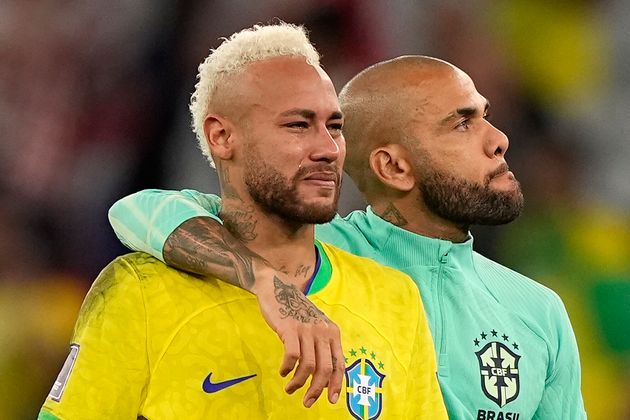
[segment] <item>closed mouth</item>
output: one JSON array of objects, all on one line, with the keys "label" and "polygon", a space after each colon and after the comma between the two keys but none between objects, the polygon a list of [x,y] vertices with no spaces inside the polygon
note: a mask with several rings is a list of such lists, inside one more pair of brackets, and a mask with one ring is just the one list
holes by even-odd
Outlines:
[{"label": "closed mouth", "polygon": [[338,179],[338,175],[336,173],[332,172],[316,172],[310,174],[304,178],[304,180],[313,181],[328,181],[328,182],[332,181],[336,183],[337,183]]}]

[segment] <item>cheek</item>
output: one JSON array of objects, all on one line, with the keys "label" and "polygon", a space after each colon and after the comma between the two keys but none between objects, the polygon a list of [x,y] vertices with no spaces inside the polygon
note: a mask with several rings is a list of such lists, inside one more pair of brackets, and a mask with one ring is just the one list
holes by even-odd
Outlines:
[{"label": "cheek", "polygon": [[249,174],[248,177],[261,178],[271,176],[291,180],[298,170],[300,163],[299,159],[295,156],[291,156],[285,153],[280,153],[277,144],[275,148],[271,148],[263,151],[258,147],[246,154],[246,157],[243,163],[243,170]]},{"label": "cheek", "polygon": [[267,162],[267,165],[273,167],[275,171],[287,180],[293,179],[303,165],[302,162],[296,159],[290,159],[285,156],[280,156],[279,158],[275,158]]},{"label": "cheek", "polygon": [[265,145],[265,150],[260,152],[260,158],[263,159],[265,164],[274,167],[277,171],[286,175],[295,173],[295,172],[307,155],[303,147],[297,142],[290,139],[278,139],[279,141],[270,142]]},{"label": "cheek", "polygon": [[460,150],[443,150],[431,156],[436,167],[455,174],[465,174],[470,175],[470,169],[474,166],[470,159],[470,155],[464,151]]},{"label": "cheek", "polygon": [[448,173],[456,178],[464,179],[470,182],[479,183],[484,183],[485,173],[480,161],[474,159],[471,154],[464,151],[458,151],[456,152],[445,152],[438,159],[438,168],[442,168]]}]

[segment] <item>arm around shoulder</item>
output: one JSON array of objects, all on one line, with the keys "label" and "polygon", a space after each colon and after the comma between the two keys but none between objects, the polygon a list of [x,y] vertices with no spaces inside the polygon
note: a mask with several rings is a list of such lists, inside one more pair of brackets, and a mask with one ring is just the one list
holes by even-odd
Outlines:
[{"label": "arm around shoulder", "polygon": [[146,189],[124,197],[113,204],[108,213],[110,223],[119,239],[124,245],[133,250],[146,252],[163,261],[163,247],[166,240],[172,232],[185,221],[198,216],[210,217],[220,221],[217,216],[220,209],[220,199],[217,195],[205,194],[192,190],[173,191],[169,190]]},{"label": "arm around shoulder", "polygon": [[[266,260],[251,251],[238,239],[231,234],[213,214],[218,214],[220,207],[219,197],[206,195],[190,190],[179,192],[152,190],[145,190],[118,201],[110,211],[110,220],[122,241],[140,245],[136,249],[142,250],[181,270],[219,279],[256,294],[264,318],[281,339],[285,348],[285,355],[280,369],[281,375],[285,376],[293,369],[298,360],[314,360],[315,354],[329,354],[338,355],[337,360],[342,360],[341,342],[337,327],[303,295],[302,291],[294,290],[314,316],[305,321],[288,315],[283,301],[277,297],[276,283],[290,288],[285,275],[272,268]],[[339,365],[332,375],[315,367],[311,370],[308,364],[300,363],[296,373],[287,386],[289,393],[301,387],[311,373],[315,377],[305,396],[305,402],[317,398],[327,383],[331,400],[336,399],[331,396],[340,393],[343,367]],[[325,342],[316,353],[314,347],[319,342]],[[135,217],[136,222],[130,222],[129,217]]]}]

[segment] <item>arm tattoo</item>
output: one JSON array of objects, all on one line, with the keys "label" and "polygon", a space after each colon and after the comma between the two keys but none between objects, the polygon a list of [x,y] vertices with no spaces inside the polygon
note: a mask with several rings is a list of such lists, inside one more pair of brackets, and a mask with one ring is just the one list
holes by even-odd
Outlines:
[{"label": "arm tattoo", "polygon": [[276,300],[281,305],[280,312],[284,318],[290,317],[303,323],[316,323],[327,320],[326,316],[293,285],[282,282],[280,279],[274,276],[274,284]]},{"label": "arm tattoo", "polygon": [[223,226],[215,220],[205,217],[198,217],[187,220],[170,234],[164,246],[163,255],[166,263],[183,270],[193,273],[218,277],[232,284],[250,291],[255,281],[253,269],[253,261],[258,259],[261,264],[266,264],[265,260],[248,249]]},{"label": "arm tattoo", "polygon": [[382,214],[378,215],[383,219],[397,226],[403,226],[407,224],[407,221],[400,212],[394,205],[393,203],[389,203],[387,207]]}]

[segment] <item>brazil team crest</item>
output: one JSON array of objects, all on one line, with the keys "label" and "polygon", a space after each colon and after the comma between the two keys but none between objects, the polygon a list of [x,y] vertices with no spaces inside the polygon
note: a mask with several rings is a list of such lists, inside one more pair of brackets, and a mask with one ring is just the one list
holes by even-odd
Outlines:
[{"label": "brazil team crest", "polygon": [[384,368],[384,363],[376,361],[376,354],[373,352],[368,353],[366,348],[362,347],[357,350],[351,349],[350,356],[358,357],[345,369],[345,377],[347,386],[346,391],[346,400],[347,406],[352,416],[358,420],[370,420],[377,419],[381,414],[383,407],[383,400],[382,385],[386,375],[385,375],[378,370]]},{"label": "brazil team crest", "polygon": [[[497,340],[487,342],[479,351],[475,352],[479,364],[481,381],[481,387],[485,395],[500,407],[504,406],[518,397],[520,389],[519,364],[520,356],[510,349],[510,344],[515,350],[519,350],[516,342],[510,343],[509,337],[505,334],[499,337],[494,329],[490,333]],[[482,341],[489,335],[482,331],[481,335]],[[475,337],[474,342],[475,346],[480,346],[480,341]]]}]

